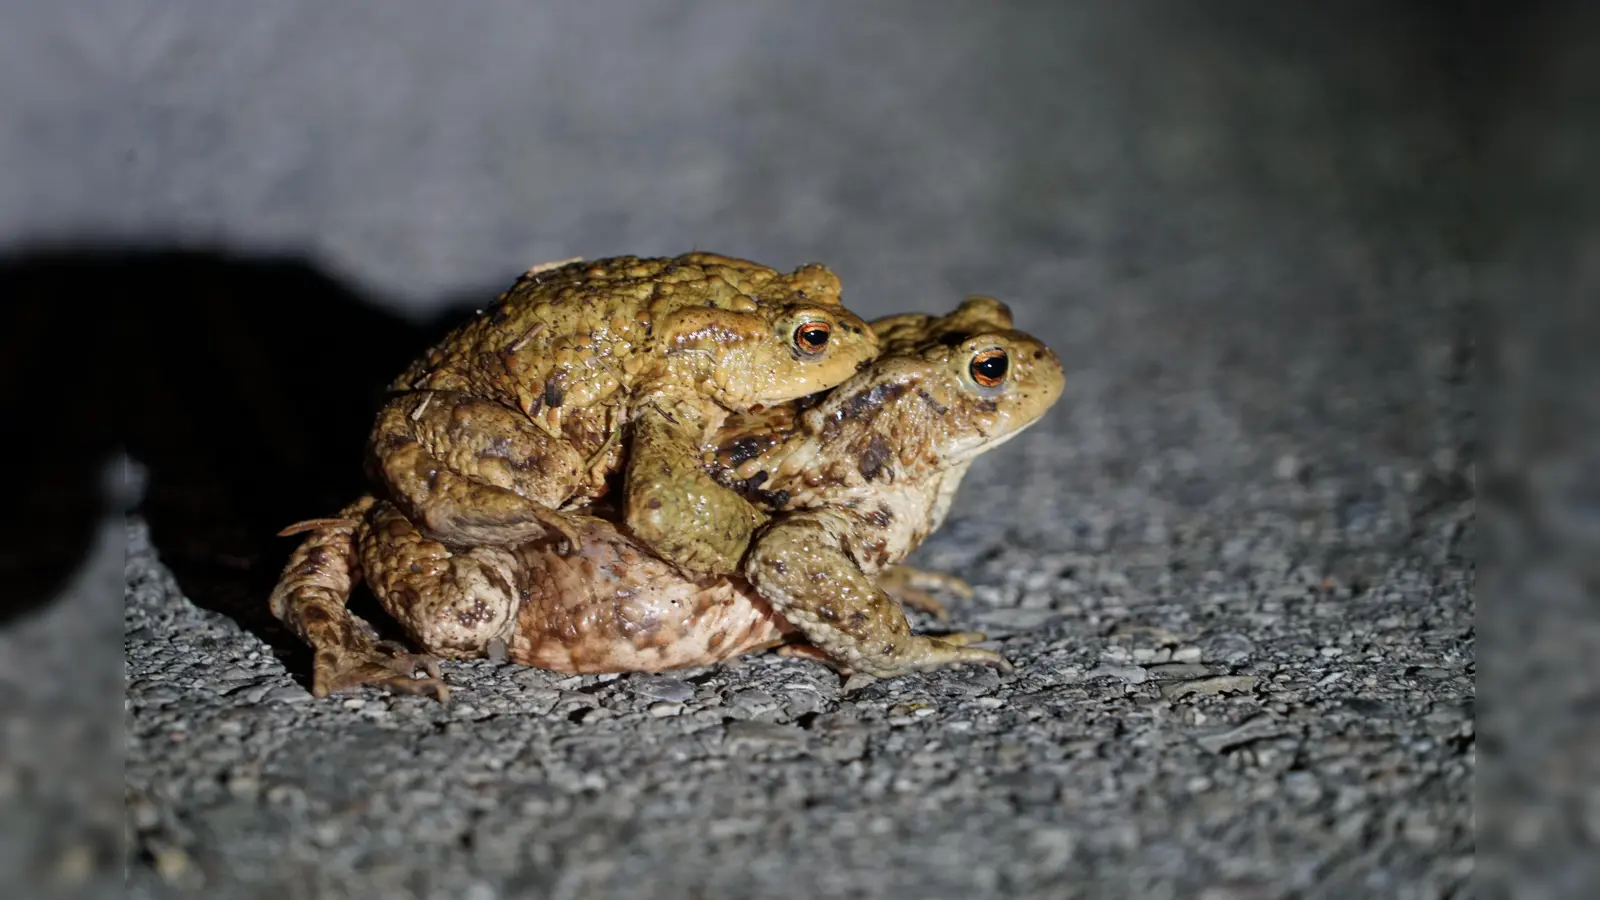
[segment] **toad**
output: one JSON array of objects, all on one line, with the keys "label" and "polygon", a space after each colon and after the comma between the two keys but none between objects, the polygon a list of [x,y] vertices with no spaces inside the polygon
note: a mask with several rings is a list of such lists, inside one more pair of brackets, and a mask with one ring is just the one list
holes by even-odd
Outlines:
[{"label": "toad", "polygon": [[621,257],[534,267],[487,308],[449,333],[394,381],[371,432],[367,462],[383,494],[432,539],[454,546],[513,546],[559,534],[573,550],[579,537],[570,512],[603,498],[626,458],[621,517],[631,533],[655,554],[688,572],[723,574],[735,571],[762,516],[743,496],[714,480],[700,464],[700,449],[731,412],[790,400],[835,386],[877,355],[877,339],[865,322],[841,305],[838,276],[818,263],[786,273],[748,261],[699,251],[672,258]]}]

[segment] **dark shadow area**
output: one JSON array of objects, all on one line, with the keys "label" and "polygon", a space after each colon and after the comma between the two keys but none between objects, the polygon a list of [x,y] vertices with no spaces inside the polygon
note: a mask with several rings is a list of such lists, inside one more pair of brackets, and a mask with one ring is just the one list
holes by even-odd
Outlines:
[{"label": "dark shadow area", "polygon": [[13,535],[0,545],[0,625],[39,607],[59,593],[85,556],[98,519],[118,503],[103,488],[105,468],[121,446],[147,470],[143,497],[134,510],[148,521],[157,550],[193,603],[228,615],[283,650],[282,632],[264,602],[296,539],[275,536],[289,522],[332,513],[363,489],[361,450],[382,388],[450,322],[419,327],[386,312],[305,262],[187,251],[151,252],[90,249],[37,253],[0,263],[0,295],[7,299],[0,331],[0,383],[13,477]]}]

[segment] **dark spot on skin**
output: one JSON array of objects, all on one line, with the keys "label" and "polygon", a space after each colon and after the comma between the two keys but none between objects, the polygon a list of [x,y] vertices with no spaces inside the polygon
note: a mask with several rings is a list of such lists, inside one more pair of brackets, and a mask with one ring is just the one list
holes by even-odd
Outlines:
[{"label": "dark spot on skin", "polygon": [[949,412],[949,408],[940,403],[928,392],[924,389],[918,388],[918,397],[937,415],[943,416]]},{"label": "dark spot on skin", "polygon": [[875,480],[884,469],[893,453],[887,443],[879,435],[873,435],[866,446],[860,453],[858,459],[859,472],[869,481]]},{"label": "dark spot on skin", "polygon": [[892,643],[886,643],[883,647],[883,654],[891,656],[896,654],[896,645]]},{"label": "dark spot on skin", "polygon": [[775,492],[758,491],[754,492],[757,499],[775,508],[783,508],[789,503],[791,494],[785,490],[775,491]]},{"label": "dark spot on skin", "polygon": [[737,439],[730,444],[727,451],[732,466],[736,466],[753,458],[760,453],[764,442],[758,438],[746,437]]},{"label": "dark spot on skin", "polygon": [[457,618],[460,623],[469,628],[480,624],[488,620],[490,616],[490,612],[483,600],[478,598],[470,607],[462,608],[457,611]]},{"label": "dark spot on skin", "polygon": [[503,458],[508,457],[511,449],[511,437],[502,435],[496,438],[487,444],[480,455],[487,457],[498,457]]},{"label": "dark spot on skin", "polygon": [[980,409],[985,412],[993,412],[997,411],[998,405],[993,399],[982,401],[979,405]]},{"label": "dark spot on skin", "polygon": [[417,443],[415,438],[407,435],[390,432],[383,435],[376,443],[376,452],[380,455],[389,455],[403,448]]},{"label": "dark spot on skin", "polygon": [[837,418],[848,419],[856,418],[902,396],[908,390],[904,384],[880,384],[863,393],[854,394],[843,404],[837,414]]},{"label": "dark spot on skin", "polygon": [[823,620],[829,622],[835,622],[838,618],[837,612],[830,606],[822,606],[817,609],[817,615]]},{"label": "dark spot on skin", "polygon": [[858,610],[851,615],[850,624],[857,630],[861,629],[867,624],[869,617],[865,611]]},{"label": "dark spot on skin", "polygon": [[648,501],[647,506],[651,509],[660,509],[662,505],[660,498],[653,498]]},{"label": "dark spot on skin", "polygon": [[889,554],[887,548],[887,539],[880,539],[871,547],[871,558],[875,565],[882,566],[886,565],[889,558]]},{"label": "dark spot on skin", "polygon": [[771,560],[768,566],[775,572],[782,574],[787,573],[787,566],[782,560]]},{"label": "dark spot on skin", "polygon": [[957,346],[966,340],[971,336],[969,332],[947,332],[939,336],[939,342],[943,345],[949,347]]},{"label": "dark spot on skin", "polygon": [[558,408],[562,406],[564,402],[564,392],[554,377],[546,381],[544,389],[543,400],[546,405],[552,408]]},{"label": "dark spot on skin", "polygon": [[1043,359],[1045,355],[1044,351],[1036,351],[1033,357],[1035,360]]},{"label": "dark spot on skin", "polygon": [[301,611],[300,618],[302,622],[307,624],[320,623],[329,621],[330,616],[326,610],[319,606],[310,606],[305,608]]},{"label": "dark spot on skin", "polygon": [[714,652],[716,651],[724,644],[726,635],[722,632],[718,631],[707,640],[707,650]]},{"label": "dark spot on skin", "polygon": [[878,527],[886,527],[893,522],[893,512],[886,507],[881,506],[866,517],[869,522]]},{"label": "dark spot on skin", "polygon": [[535,456],[525,456],[513,457],[508,453],[505,457],[506,463],[519,472],[525,472],[536,471],[542,468],[542,458]]},{"label": "dark spot on skin", "polygon": [[[792,401],[792,407],[797,413],[817,406],[823,402],[825,398],[830,395],[828,391],[820,391]],[[864,365],[870,365],[870,361],[863,364]],[[861,367],[862,366],[858,366],[858,371]]]}]

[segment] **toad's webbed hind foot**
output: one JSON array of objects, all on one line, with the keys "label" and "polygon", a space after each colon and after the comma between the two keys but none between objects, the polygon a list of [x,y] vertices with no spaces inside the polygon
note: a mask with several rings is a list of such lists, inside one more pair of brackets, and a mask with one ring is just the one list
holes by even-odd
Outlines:
[{"label": "toad's webbed hind foot", "polygon": [[[345,603],[362,576],[356,556],[354,532],[373,508],[376,500],[368,494],[344,508],[337,517],[304,521],[284,529],[283,534],[310,533],[292,554],[268,602],[273,615],[313,649],[312,694],[319,698],[363,684],[374,684],[395,692],[426,695],[445,703],[449,695],[436,657],[411,654],[395,643],[376,640],[372,627],[349,611]],[[416,679],[419,670],[428,677]]]},{"label": "toad's webbed hind foot", "polygon": [[449,698],[449,688],[443,679],[439,659],[427,654],[414,654],[390,640],[353,649],[341,648],[323,648],[316,652],[313,673],[313,695],[320,698],[365,684],[369,684],[391,692],[427,696],[445,704]]}]

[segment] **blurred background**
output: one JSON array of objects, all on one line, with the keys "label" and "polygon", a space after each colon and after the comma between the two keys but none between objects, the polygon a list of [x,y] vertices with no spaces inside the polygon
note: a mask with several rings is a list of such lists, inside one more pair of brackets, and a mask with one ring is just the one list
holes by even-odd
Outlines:
[{"label": "blurred background", "polygon": [[[1440,504],[1470,498],[1478,452],[1468,391],[1480,294],[1517,283],[1514,268],[1482,265],[1502,245],[1528,250],[1557,298],[1580,259],[1547,238],[1572,233],[1573,177],[1592,165],[1594,130],[1573,115],[1594,98],[1593,13],[1581,6],[1534,5],[1493,17],[1459,15],[1446,4],[743,2],[587,4],[128,0],[10,5],[0,38],[0,281],[13,319],[0,337],[24,531],[0,557],[10,582],[0,680],[12,687],[4,757],[52,759],[66,772],[93,771],[96,752],[115,752],[119,669],[94,666],[90,645],[117,659],[122,512],[138,501],[161,555],[193,602],[251,621],[286,548],[264,535],[348,497],[373,392],[448,321],[490,298],[532,263],[707,248],[786,269],[822,260],[842,276],[846,304],[866,315],[950,308],[971,291],[999,297],[1066,362],[1069,390],[1052,416],[974,471],[965,502],[994,514],[1017,545],[1108,526],[1072,516],[1074,498],[1095,495],[1111,513],[1142,504],[1200,528],[1262,480],[1382,471],[1432,487]],[[47,832],[22,818],[0,826],[19,868],[43,848]],[[113,843],[123,827],[116,778],[107,779],[97,817]],[[46,711],[72,706],[101,712],[48,728]],[[1379,501],[1356,490],[1341,509],[1355,517]],[[40,809],[70,801],[37,787]]]}]

